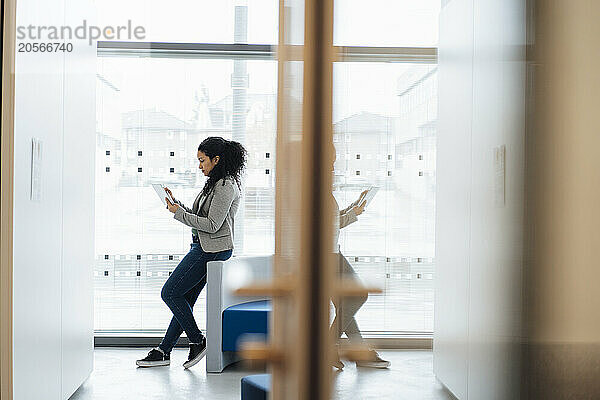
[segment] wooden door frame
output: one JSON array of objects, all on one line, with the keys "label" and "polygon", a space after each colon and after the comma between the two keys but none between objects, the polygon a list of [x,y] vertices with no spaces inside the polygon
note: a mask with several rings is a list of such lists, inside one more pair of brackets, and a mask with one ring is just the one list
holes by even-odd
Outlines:
[{"label": "wooden door frame", "polygon": [[13,399],[12,379],[12,358],[13,354],[12,327],[13,231],[14,150],[14,126],[15,68],[16,24],[16,0],[2,0],[1,13],[0,17],[2,24],[2,100],[0,168],[0,312],[0,399],[5,400]]},{"label": "wooden door frame", "polygon": [[[333,158],[332,121],[332,70],[334,58],[333,37],[333,0],[303,0],[303,7],[286,10],[286,0],[280,0],[278,60],[277,153],[274,280],[292,279],[292,292],[287,296],[273,299],[273,326],[270,339],[274,347],[283,354],[283,360],[272,365],[272,400],[325,400],[330,398],[332,349],[329,334],[329,301],[332,294],[334,214],[331,191]],[[302,98],[300,106],[297,98],[291,99],[288,92],[286,66],[290,62],[300,62],[302,66]],[[292,14],[303,12],[304,34],[303,44],[293,43],[286,35],[286,26],[292,19]],[[310,168],[301,168],[302,162],[310,162]],[[287,126],[288,119],[294,120],[292,129]],[[295,199],[287,202],[293,190]]]},{"label": "wooden door frame", "polygon": [[302,177],[303,201],[301,228],[301,246],[303,257],[302,276],[308,313],[310,321],[308,330],[309,340],[305,363],[308,368],[306,379],[308,389],[306,399],[325,400],[330,398],[332,378],[331,366],[332,346],[329,333],[329,304],[333,292],[334,268],[334,213],[332,199],[333,153],[333,126],[332,122],[333,80],[333,64],[335,57],[333,45],[333,0],[305,0],[303,99],[303,160],[312,160],[311,169],[303,169]]}]

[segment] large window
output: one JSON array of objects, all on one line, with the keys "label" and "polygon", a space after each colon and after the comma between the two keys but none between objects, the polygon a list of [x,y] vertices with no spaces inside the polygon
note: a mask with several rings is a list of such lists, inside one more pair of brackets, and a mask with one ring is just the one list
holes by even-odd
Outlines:
[{"label": "large window", "polygon": [[433,330],[434,228],[435,224],[435,154],[437,107],[436,65],[422,64],[380,63],[362,62],[358,63],[336,63],[334,70],[334,142],[336,149],[334,184],[334,194],[342,209],[356,199],[361,191],[372,185],[380,188],[375,198],[356,223],[342,230],[340,238],[340,249],[361,277],[384,289],[382,295],[372,295],[356,316],[361,330],[375,332],[429,332]]},{"label": "large window", "polygon": [[[273,252],[275,130],[277,70],[275,61],[240,61],[217,59],[146,58],[117,57],[100,57],[98,72],[96,182],[96,299],[95,327],[99,330],[141,330],[164,329],[169,313],[160,298],[160,288],[172,270],[189,248],[191,233],[189,228],[173,221],[172,216],[162,205],[149,184],[162,183],[170,187],[176,197],[190,206],[204,182],[204,176],[199,172],[196,154],[198,144],[206,137],[216,135],[242,142],[250,153],[243,200],[236,225],[236,254],[269,254]],[[196,310],[203,312],[204,295]]]},{"label": "large window", "polygon": [[[277,2],[260,0],[243,2],[226,1],[211,6],[187,1],[174,2],[180,19],[160,18],[163,6],[145,1],[122,13],[109,0],[101,3],[100,16],[104,24],[116,24],[138,6],[144,24],[150,41],[180,43],[155,45],[102,43],[99,49],[97,89],[95,324],[96,331],[163,332],[171,315],[160,297],[160,288],[189,248],[190,229],[174,221],[149,185],[153,183],[165,183],[179,199],[190,205],[205,181],[197,167],[196,148],[203,138],[216,135],[241,141],[250,152],[242,206],[236,219],[236,255],[271,254],[274,248],[274,207],[277,67],[272,46],[277,41]],[[371,296],[358,315],[359,325],[365,332],[432,332],[433,320],[435,172],[435,148],[437,99],[435,53],[439,1],[398,2],[390,13],[381,13],[389,2],[377,2],[367,7],[350,0],[336,2],[336,19],[347,23],[336,24],[334,43],[338,48],[341,60],[334,65],[334,139],[337,155],[333,193],[342,208],[354,200],[365,186],[375,185],[381,188],[374,201],[357,222],[341,232],[340,248],[362,278],[384,287],[384,294]],[[205,326],[205,292],[194,309],[201,329]],[[392,14],[399,14],[404,24],[394,25]],[[255,45],[231,47],[240,42]],[[373,14],[376,10],[384,16],[378,19]],[[363,46],[407,46],[385,48]],[[164,21],[179,21],[175,26]]]}]

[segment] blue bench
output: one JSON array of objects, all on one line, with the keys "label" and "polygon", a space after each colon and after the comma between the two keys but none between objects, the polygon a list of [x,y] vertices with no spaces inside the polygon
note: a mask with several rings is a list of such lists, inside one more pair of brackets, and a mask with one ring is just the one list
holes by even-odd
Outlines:
[{"label": "blue bench", "polygon": [[269,392],[271,384],[271,374],[260,374],[258,375],[250,375],[242,378],[241,383],[241,400],[267,400],[267,393]]},{"label": "blue bench", "polygon": [[268,333],[268,326],[269,314],[272,310],[271,300],[261,300],[238,304],[228,307],[223,311],[222,324],[222,351],[238,351],[238,347],[239,339],[244,335],[249,334],[262,335],[266,337]]}]

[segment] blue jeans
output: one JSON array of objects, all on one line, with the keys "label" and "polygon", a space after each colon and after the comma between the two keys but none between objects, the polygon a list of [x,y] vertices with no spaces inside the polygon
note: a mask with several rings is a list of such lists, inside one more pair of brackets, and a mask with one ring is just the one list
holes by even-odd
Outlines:
[{"label": "blue jeans", "polygon": [[173,313],[173,317],[159,348],[167,354],[171,352],[181,334],[185,331],[190,343],[199,343],[203,336],[197,325],[193,315],[193,307],[200,293],[206,284],[207,262],[220,260],[224,261],[230,258],[232,254],[232,250],[213,253],[204,252],[199,243],[192,243],[190,250],[172,273],[162,288],[161,297]]}]

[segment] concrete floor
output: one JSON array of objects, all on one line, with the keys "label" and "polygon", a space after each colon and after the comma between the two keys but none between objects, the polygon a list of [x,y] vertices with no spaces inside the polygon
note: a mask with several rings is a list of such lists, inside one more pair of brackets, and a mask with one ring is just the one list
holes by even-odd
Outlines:
[{"label": "concrete floor", "polygon": [[[180,400],[195,399],[225,400],[240,399],[240,381],[243,376],[262,372],[254,370],[249,370],[247,365],[240,363],[230,366],[221,374],[206,374],[204,360],[189,370],[185,370],[181,365],[187,358],[187,349],[177,349],[171,354],[171,367],[139,368],[135,367],[135,359],[144,357],[148,349],[117,348],[119,349],[100,348],[95,350],[94,358],[95,362],[94,371],[90,377],[71,398],[71,400],[164,399]],[[432,351],[380,351],[382,357],[392,362],[391,368],[386,370],[358,368],[352,363],[345,361],[346,367],[343,371],[334,373],[334,399],[339,400],[396,399],[449,400],[453,398],[434,377],[432,370]]]}]

